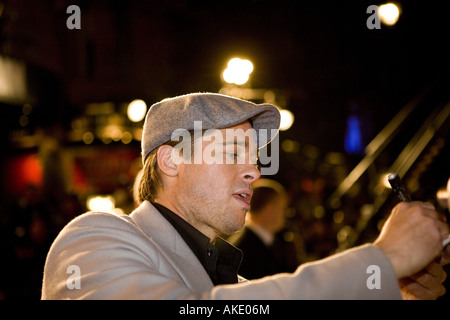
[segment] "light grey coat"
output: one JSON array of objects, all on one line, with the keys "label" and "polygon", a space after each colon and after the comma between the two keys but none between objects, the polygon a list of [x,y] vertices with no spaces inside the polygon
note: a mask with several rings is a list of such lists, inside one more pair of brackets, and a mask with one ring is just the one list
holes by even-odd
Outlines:
[{"label": "light grey coat", "polygon": [[[237,299],[401,299],[398,283],[389,260],[381,250],[370,244],[358,247],[316,262],[303,264],[292,274],[281,274],[238,284],[213,286],[208,275],[192,251],[173,227],[154,207],[150,202],[146,201],[129,216],[95,212],[86,213],[74,219],[62,230],[52,245],[45,263],[42,293],[42,299]],[[372,274],[367,270],[370,265],[378,265],[380,272],[380,289],[368,289],[367,282]]]}]

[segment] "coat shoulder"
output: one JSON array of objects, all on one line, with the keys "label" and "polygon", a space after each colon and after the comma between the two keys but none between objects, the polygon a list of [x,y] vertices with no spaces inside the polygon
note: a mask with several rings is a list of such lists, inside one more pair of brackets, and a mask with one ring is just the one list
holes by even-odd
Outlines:
[{"label": "coat shoulder", "polygon": [[109,247],[113,244],[138,248],[145,244],[146,247],[149,243],[149,239],[144,232],[141,231],[139,227],[129,216],[103,212],[87,212],[75,218],[64,227],[54,241],[50,253],[55,250],[71,250],[73,251],[86,249],[91,251],[95,248]]}]

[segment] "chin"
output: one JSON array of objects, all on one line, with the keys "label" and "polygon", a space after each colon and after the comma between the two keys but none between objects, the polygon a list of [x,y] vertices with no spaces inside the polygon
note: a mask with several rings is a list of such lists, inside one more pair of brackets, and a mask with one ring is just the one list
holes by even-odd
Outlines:
[{"label": "chin", "polygon": [[230,235],[240,230],[244,227],[245,221],[245,215],[241,218],[243,219],[236,220],[228,225],[226,227],[223,233],[223,234]]}]

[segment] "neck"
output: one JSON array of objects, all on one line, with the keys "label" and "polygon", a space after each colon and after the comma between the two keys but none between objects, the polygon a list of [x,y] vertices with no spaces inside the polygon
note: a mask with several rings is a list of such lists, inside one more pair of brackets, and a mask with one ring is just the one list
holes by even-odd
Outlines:
[{"label": "neck", "polygon": [[179,210],[177,205],[168,199],[159,197],[153,201],[167,208],[190,224],[210,239],[210,242],[214,244],[215,243],[218,236],[218,233],[217,233],[212,229],[205,226],[203,227],[197,223],[195,221],[190,214],[187,213],[182,210]]}]

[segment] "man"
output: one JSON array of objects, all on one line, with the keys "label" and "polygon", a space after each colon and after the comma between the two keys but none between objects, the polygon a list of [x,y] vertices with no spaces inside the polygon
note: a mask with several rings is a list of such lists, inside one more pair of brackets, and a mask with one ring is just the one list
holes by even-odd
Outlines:
[{"label": "man", "polygon": [[288,196],[283,186],[274,180],[266,179],[260,179],[252,184],[253,190],[253,195],[250,203],[250,207],[244,228],[240,231],[227,239],[231,243],[243,251],[244,255],[243,260],[239,269],[239,274],[248,279],[257,279],[265,276],[283,272],[293,272],[299,264],[297,258],[295,247],[292,242],[284,242],[278,233],[284,228],[286,217],[285,213],[288,203]]},{"label": "man", "polygon": [[[266,104],[260,105],[217,94],[201,93],[187,95],[165,100],[152,106],[147,114],[143,129],[142,150],[144,169],[139,192],[142,203],[130,216],[95,212],[84,214],[71,221],[56,238],[48,254],[44,271],[42,299],[330,299],[401,298],[397,279],[409,279],[406,285],[414,295],[435,297],[441,294],[444,271],[434,259],[444,256],[447,263],[447,251],[443,256],[441,240],[448,235],[448,226],[439,219],[433,207],[423,203],[402,203],[395,208],[376,241],[321,261],[302,265],[292,274],[281,274],[259,280],[245,282],[237,273],[242,256],[241,252],[220,238],[218,234],[229,234],[242,228],[252,195],[251,183],[261,177],[255,159],[256,150],[272,140],[279,125],[280,115],[274,106]],[[381,272],[379,279],[380,289],[369,289],[367,283],[369,266],[377,266]]]}]

